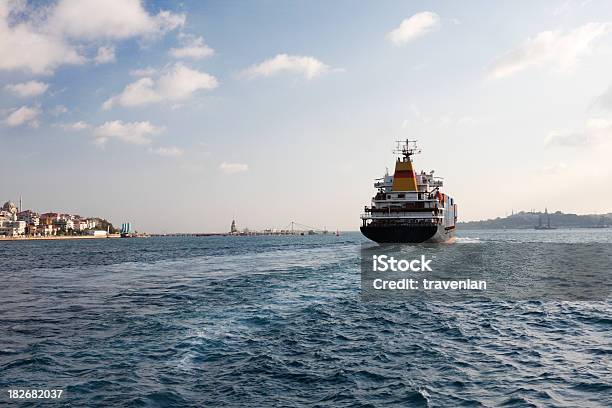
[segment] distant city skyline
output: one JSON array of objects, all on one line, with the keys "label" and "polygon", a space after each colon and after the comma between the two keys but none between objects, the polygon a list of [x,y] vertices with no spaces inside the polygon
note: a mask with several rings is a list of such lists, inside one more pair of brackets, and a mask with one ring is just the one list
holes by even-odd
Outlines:
[{"label": "distant city skyline", "polygon": [[[284,225],[268,226],[256,229],[252,228],[247,225],[240,225],[234,216],[230,221],[230,226],[226,230],[212,231],[205,230],[197,231],[161,231],[165,233],[198,232],[206,233],[211,232],[225,233],[230,232],[239,232],[247,230],[252,231],[263,231],[271,229],[282,230],[291,230],[292,224],[296,225],[296,230],[305,231],[309,230],[334,232],[335,229],[319,225],[308,225],[302,224],[294,220],[289,221]],[[492,221],[497,218],[501,219],[505,219],[510,216],[526,214],[544,214],[548,213],[552,214],[575,215],[575,213],[552,209],[550,212],[546,206],[543,210],[534,208],[526,209],[513,209],[506,214],[486,219],[471,220],[466,222]],[[89,218],[106,219],[103,214],[94,215],[90,214],[68,213],[51,209],[42,210],[23,206],[20,201],[9,200],[4,203],[11,203],[16,205],[19,212],[25,212],[32,211],[40,215],[45,214],[64,214]],[[580,216],[595,216],[600,217],[612,215],[612,211],[601,213],[594,213],[576,214]],[[108,220],[111,224],[118,225],[118,221]],[[350,228],[343,231],[357,231],[359,228],[351,229]],[[131,226],[131,222],[125,222]]]},{"label": "distant city skyline", "polygon": [[606,1],[510,2],[292,2],[182,2],[123,0],[0,1],[0,201],[24,201],[24,208],[40,212],[54,211],[106,218],[115,225],[130,221],[137,230],[151,232],[228,232],[233,218],[240,229],[282,228],[293,221],[331,230],[358,230],[360,213],[373,195],[373,180],[394,166],[394,140],[417,139],[424,153],[415,156],[415,167],[445,178],[444,190],[458,202],[459,221],[481,220],[532,209],[584,214],[612,212],[612,165],[612,10]]}]

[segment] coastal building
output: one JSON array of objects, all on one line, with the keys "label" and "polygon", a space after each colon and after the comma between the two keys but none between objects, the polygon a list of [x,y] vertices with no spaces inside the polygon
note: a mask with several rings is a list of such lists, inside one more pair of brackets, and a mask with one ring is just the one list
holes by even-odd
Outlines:
[{"label": "coastal building", "polygon": [[53,224],[56,228],[62,231],[66,232],[74,230],[74,221],[70,218],[66,217],[62,217],[58,220],[54,220]]},{"label": "coastal building", "polygon": [[16,236],[24,235],[26,231],[26,223],[23,221],[2,221],[0,224],[0,235],[15,237]]},{"label": "coastal building", "polygon": [[86,218],[76,214],[72,214],[55,212],[48,212],[40,214],[32,210],[25,210],[21,208],[21,197],[19,207],[11,201],[5,202],[0,208],[0,236],[8,236],[13,237],[26,235],[29,236],[48,236],[62,234],[77,235],[81,235],[85,234],[97,236],[106,236],[112,228],[112,224],[103,219],[94,217]]},{"label": "coastal building", "polygon": [[0,210],[0,222],[8,221],[12,221],[13,219],[13,214],[9,212],[2,210]]},{"label": "coastal building", "polygon": [[26,226],[26,222],[18,220],[17,216],[18,210],[17,206],[13,202],[7,201],[2,207],[0,214],[0,235],[9,236],[13,237],[25,234]]},{"label": "coastal building", "polygon": [[17,207],[13,202],[9,201],[8,201],[4,203],[1,210],[13,213],[17,213]]},{"label": "coastal building", "polygon": [[86,220],[82,219],[75,219],[73,222],[74,226],[74,230],[77,231],[81,232],[87,230],[88,228],[88,224]]},{"label": "coastal building", "polygon": [[25,221],[27,225],[31,225],[38,226],[40,222],[40,215],[37,213],[31,210],[26,210],[18,213],[17,216],[18,220]]},{"label": "coastal building", "polygon": [[58,213],[48,212],[50,213],[44,213],[40,215],[39,221],[41,224],[48,225],[53,225],[55,222],[60,220],[60,214]]},{"label": "coastal building", "polygon": [[100,237],[107,236],[107,231],[101,230],[89,230],[87,231],[87,235],[88,235],[96,237]]},{"label": "coastal building", "polygon": [[57,231],[54,227],[55,226],[51,225],[40,224],[36,229],[36,233],[33,235],[43,236],[47,236],[56,235]]}]

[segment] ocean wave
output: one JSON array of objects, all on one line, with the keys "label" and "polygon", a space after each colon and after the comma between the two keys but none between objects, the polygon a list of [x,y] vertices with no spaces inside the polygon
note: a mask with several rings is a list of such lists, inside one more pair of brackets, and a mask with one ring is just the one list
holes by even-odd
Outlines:
[{"label": "ocean wave", "polygon": [[478,244],[482,243],[482,240],[480,238],[470,237],[456,237],[456,238],[455,242],[458,244]]},{"label": "ocean wave", "polygon": [[[483,299],[455,303],[408,300],[364,303],[359,296],[359,252],[361,236],[349,236],[341,243],[334,237],[309,238],[289,244],[257,238],[240,240],[238,249],[219,238],[217,245],[200,238],[173,240],[164,256],[164,239],[128,243],[116,262],[84,263],[78,251],[52,268],[27,268],[3,266],[6,285],[0,288],[0,345],[0,389],[22,384],[48,385],[66,390],[65,406],[409,406],[611,406],[608,338],[612,301],[597,302],[515,301]],[[472,234],[459,238],[458,243],[480,243],[480,247],[457,246],[440,248],[440,254],[455,251],[468,259],[478,250],[492,257],[490,265],[500,265],[504,251],[517,259],[534,245],[501,245]],[[28,256],[54,261],[46,246],[38,244]],[[138,253],[143,245],[152,245],[146,257]],[[111,245],[105,255],[112,258],[119,250]]]}]

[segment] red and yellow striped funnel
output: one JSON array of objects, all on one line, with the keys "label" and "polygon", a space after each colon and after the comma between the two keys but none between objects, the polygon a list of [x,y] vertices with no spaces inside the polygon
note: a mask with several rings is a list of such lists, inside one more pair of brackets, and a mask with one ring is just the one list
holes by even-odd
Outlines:
[{"label": "red and yellow striped funnel", "polygon": [[412,166],[412,162],[408,159],[407,161],[396,161],[395,171],[393,180],[392,191],[418,191],[415,172]]}]

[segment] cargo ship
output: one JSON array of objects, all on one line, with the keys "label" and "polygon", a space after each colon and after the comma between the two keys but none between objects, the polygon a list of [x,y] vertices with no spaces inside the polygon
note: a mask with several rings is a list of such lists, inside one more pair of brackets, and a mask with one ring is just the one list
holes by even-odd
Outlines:
[{"label": "cargo ship", "polygon": [[371,206],[366,206],[361,216],[362,224],[360,230],[367,238],[378,243],[422,243],[429,242],[434,243],[451,242],[455,236],[457,217],[457,205],[452,198],[441,191],[443,180],[439,177],[434,176],[434,171],[416,173],[413,167],[412,156],[421,152],[417,147],[416,140],[397,141],[397,149],[393,152],[399,155],[395,163],[395,170],[393,175],[386,173],[384,177],[375,180],[374,186],[378,191],[372,199]]}]

